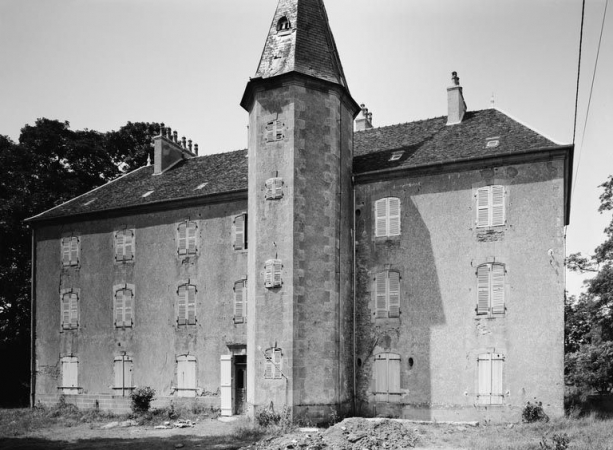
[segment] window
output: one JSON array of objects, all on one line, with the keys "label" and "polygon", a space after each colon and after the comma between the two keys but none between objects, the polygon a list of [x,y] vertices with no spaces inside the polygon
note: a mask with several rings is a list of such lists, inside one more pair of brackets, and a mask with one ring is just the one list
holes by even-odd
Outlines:
[{"label": "window", "polygon": [[265,130],[266,140],[268,142],[273,142],[281,140],[284,138],[284,133],[283,131],[284,127],[284,123],[279,120],[274,120],[267,123]]},{"label": "window", "polygon": [[505,276],[505,265],[497,263],[481,264],[477,269],[477,290],[478,294],[477,315],[501,315],[505,313],[505,298],[504,294]]},{"label": "window", "polygon": [[502,404],[504,397],[502,383],[502,376],[504,359],[504,355],[493,353],[487,353],[478,355],[478,386],[477,403],[481,405],[493,405]]},{"label": "window", "polygon": [[264,283],[266,288],[273,288],[280,287],[282,284],[281,272],[283,267],[281,260],[275,259],[271,259],[266,261],[265,266],[264,279]]},{"label": "window", "polygon": [[133,385],[133,362],[131,357],[126,355],[114,357],[114,385],[113,389],[115,392],[120,391],[122,396],[129,395],[134,386]]},{"label": "window", "polygon": [[196,386],[196,357],[189,355],[183,355],[177,357],[177,386],[176,390],[179,397],[195,397],[197,389]]},{"label": "window", "polygon": [[134,314],[134,298],[135,292],[134,285],[130,284],[122,284],[114,286],[114,315],[115,319],[114,322],[116,327],[132,327]]},{"label": "window", "polygon": [[80,241],[79,237],[75,236],[67,237],[61,239],[61,249],[62,265],[66,267],[67,266],[76,266],[79,264],[80,250]]},{"label": "window", "polygon": [[379,200],[375,202],[375,237],[393,236],[400,235],[400,199],[393,197],[387,197]]},{"label": "window", "polygon": [[177,290],[177,325],[194,325],[196,322],[196,286],[192,285],[188,283],[181,285]]},{"label": "window", "polygon": [[286,16],[284,16],[280,18],[277,24],[277,31],[282,31],[291,29],[290,28],[290,23]]},{"label": "window", "polygon": [[374,366],[375,386],[375,401],[384,402],[396,403],[400,402],[401,397],[400,384],[400,356],[393,353],[381,353],[375,356]]},{"label": "window", "polygon": [[265,370],[264,379],[282,379],[282,350],[279,348],[271,348],[265,351],[265,356],[266,360],[265,365]]},{"label": "window", "polygon": [[62,381],[62,385],[60,388],[63,394],[79,394],[78,379],[78,358],[73,356],[68,356],[61,358]]},{"label": "window", "polygon": [[246,279],[238,280],[234,285],[234,323],[242,323],[246,322],[247,314],[247,284]]},{"label": "window", "polygon": [[265,199],[270,200],[281,199],[283,196],[283,186],[284,182],[283,182],[282,178],[276,177],[268,179],[265,183]]},{"label": "window", "polygon": [[400,277],[399,272],[388,270],[383,272],[378,273],[375,278],[375,318],[396,318],[400,316]]},{"label": "window", "polygon": [[79,289],[63,289],[61,292],[61,323],[62,329],[74,329],[78,328],[79,320]]},{"label": "window", "polygon": [[135,241],[135,230],[131,229],[127,229],[125,230],[117,231],[114,236],[115,246],[115,261],[128,262],[134,261]]},{"label": "window", "polygon": [[177,251],[179,255],[193,255],[197,253],[197,232],[198,226],[196,222],[192,221],[186,221],[179,224],[177,228],[177,235],[178,249]]},{"label": "window", "polygon": [[496,226],[500,226],[505,224],[505,193],[504,186],[498,185],[484,187],[477,189],[476,198],[477,211],[476,224],[477,228]]},{"label": "window", "polygon": [[233,246],[235,250],[243,250],[247,249],[247,214],[243,213],[235,217],[233,224],[233,229],[234,241]]}]

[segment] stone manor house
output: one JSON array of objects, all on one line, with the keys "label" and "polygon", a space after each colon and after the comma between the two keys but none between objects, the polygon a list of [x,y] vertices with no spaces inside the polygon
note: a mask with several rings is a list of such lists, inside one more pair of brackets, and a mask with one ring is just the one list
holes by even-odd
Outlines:
[{"label": "stone manor house", "polygon": [[129,406],[128,395],[134,387],[150,386],[156,390],[159,403],[196,402],[221,408],[223,415],[252,414],[264,406],[289,407],[295,419],[323,420],[331,413],[445,420],[516,417],[525,402],[538,398],[552,417],[563,413],[563,372],[565,227],[568,223],[573,146],[555,143],[496,109],[468,111],[456,73],[449,82],[447,116],[374,129],[370,115],[350,94],[322,0],[279,0],[256,74],[248,82],[240,105],[249,113],[249,149],[198,157],[192,146],[165,128],[154,140],[153,163],[30,219],[34,240],[33,289],[34,336],[32,402],[54,403],[60,394],[79,406],[125,411]]}]

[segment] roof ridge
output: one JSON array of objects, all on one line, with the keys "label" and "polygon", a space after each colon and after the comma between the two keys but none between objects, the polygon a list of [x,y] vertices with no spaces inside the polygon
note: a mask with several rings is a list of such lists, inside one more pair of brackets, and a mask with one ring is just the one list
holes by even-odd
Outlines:
[{"label": "roof ridge", "polygon": [[543,137],[547,139],[553,143],[560,146],[569,145],[568,143],[563,143],[557,140],[529,125],[525,122],[519,119],[505,111],[504,111],[497,107],[493,107],[492,109],[506,116],[521,125],[527,128]]}]

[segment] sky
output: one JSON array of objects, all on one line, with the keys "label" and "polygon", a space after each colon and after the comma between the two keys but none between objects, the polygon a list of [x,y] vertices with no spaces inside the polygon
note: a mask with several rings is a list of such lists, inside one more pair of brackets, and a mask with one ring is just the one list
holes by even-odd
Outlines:
[{"label": "sky", "polygon": [[[0,0],[0,132],[17,142],[21,128],[41,117],[70,122],[71,129],[115,130],[130,121],[163,122],[199,145],[200,155],[246,148],[248,116],[239,103],[250,76],[254,76],[278,0]],[[493,97],[495,107],[558,143],[573,143],[582,0],[325,0],[328,15],[352,96],[371,110],[375,127],[446,115],[446,89],[451,83],[451,71],[458,71],[469,111],[489,108]],[[612,216],[598,214],[600,186],[613,171],[613,147],[610,142],[613,125],[613,84],[608,79],[613,71],[613,4],[609,8],[603,30],[596,73],[595,65],[606,0],[586,0],[572,201],[571,223],[567,230],[567,254],[578,252],[589,254],[604,240],[603,230]],[[580,293],[584,276],[569,274],[566,287],[572,295]]]}]

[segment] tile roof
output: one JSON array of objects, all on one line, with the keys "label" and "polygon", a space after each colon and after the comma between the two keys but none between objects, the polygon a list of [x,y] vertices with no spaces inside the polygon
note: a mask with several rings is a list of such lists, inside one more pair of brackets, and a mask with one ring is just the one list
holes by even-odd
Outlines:
[{"label": "tile roof", "polygon": [[[153,175],[154,165],[135,170],[100,187],[34,217],[33,220],[48,219],[66,216],[139,206],[172,200],[193,199],[215,194],[246,190],[248,169],[247,160],[247,149],[232,152],[208,155],[183,161],[160,175]],[[149,190],[154,192],[143,197]],[[196,189],[205,183],[204,187]]]},{"label": "tile roof", "polygon": [[[496,156],[559,146],[531,129],[523,125],[496,109],[488,109],[479,111],[467,112],[461,124],[446,126],[447,116],[402,124],[371,129],[354,133],[354,174],[392,168],[409,168],[484,157]],[[487,138],[495,138],[500,143],[494,147],[487,147]],[[404,151],[398,160],[390,161],[392,154],[400,150]]]},{"label": "tile roof", "polygon": [[[348,88],[334,39],[330,28],[326,11],[322,0],[280,0],[274,16],[255,77],[269,78],[291,72],[298,72],[341,85]],[[290,30],[277,32],[277,24],[284,15],[289,21],[291,26]]]},{"label": "tile roof", "polygon": [[[409,168],[486,157],[506,155],[560,146],[494,108],[480,111],[467,112],[462,123],[450,126],[446,125],[447,117],[442,117],[362,131],[354,133],[354,173],[358,174],[382,169]],[[184,161],[160,175],[153,176],[153,166],[143,167],[33,218],[39,220],[146,205],[160,202],[202,198],[210,195],[247,190],[248,167],[246,149],[232,152],[202,156]],[[496,147],[486,147],[488,137],[500,141]],[[390,162],[392,153],[403,151],[399,159]],[[150,195],[143,197],[148,191],[153,191]],[[196,189],[205,183],[204,187]]]}]

